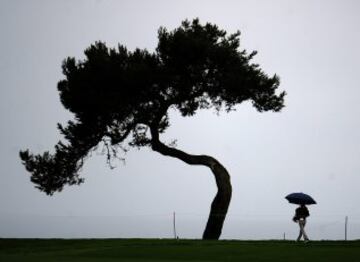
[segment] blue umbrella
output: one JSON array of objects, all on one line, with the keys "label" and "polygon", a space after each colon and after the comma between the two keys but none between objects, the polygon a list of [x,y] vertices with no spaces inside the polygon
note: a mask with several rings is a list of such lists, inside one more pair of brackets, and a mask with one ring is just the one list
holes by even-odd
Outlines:
[{"label": "blue umbrella", "polygon": [[302,193],[292,193],[284,197],[290,202],[288,203],[299,204],[304,204],[308,205],[312,204],[316,204],[316,201],[310,196],[306,194]]}]

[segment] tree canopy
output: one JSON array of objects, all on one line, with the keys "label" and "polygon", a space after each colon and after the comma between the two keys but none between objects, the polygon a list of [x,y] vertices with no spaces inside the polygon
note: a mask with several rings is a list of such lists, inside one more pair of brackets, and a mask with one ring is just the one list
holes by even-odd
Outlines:
[{"label": "tree canopy", "polygon": [[[37,188],[49,195],[62,190],[64,185],[80,184],[84,181],[80,176],[80,171],[86,157],[100,143],[104,143],[107,149],[108,160],[116,154],[126,141],[130,140],[129,145],[137,147],[150,146],[156,151],[166,155],[161,149],[159,137],[170,125],[168,113],[169,109],[176,109],[184,116],[192,116],[200,109],[233,110],[236,105],[249,100],[259,112],[271,110],[280,111],[284,105],[285,92],[276,93],[279,85],[279,76],[269,76],[260,69],[258,65],[251,62],[256,53],[240,49],[240,33],[229,34],[210,23],[203,25],[196,19],[190,22],[186,20],[177,28],[171,31],[161,27],[158,32],[158,44],[155,52],[150,52],[145,49],[128,50],[125,46],[119,44],[117,48],[108,48],[104,42],[97,42],[85,50],[85,60],[77,60],[72,57],[64,60],[62,66],[65,78],[58,83],[58,89],[61,101],[64,107],[74,114],[74,120],[69,121],[66,126],[58,124],[58,128],[64,138],[56,144],[54,153],[46,152],[40,155],[35,155],[26,150],[19,153],[26,168],[31,174],[31,180]],[[163,149],[171,148],[164,145]]]}]

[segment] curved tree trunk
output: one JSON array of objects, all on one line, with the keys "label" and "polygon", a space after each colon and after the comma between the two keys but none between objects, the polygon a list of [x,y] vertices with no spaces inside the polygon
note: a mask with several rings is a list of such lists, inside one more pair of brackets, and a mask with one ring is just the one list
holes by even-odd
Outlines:
[{"label": "curved tree trunk", "polygon": [[229,175],[226,169],[213,157],[204,155],[191,155],[177,149],[169,147],[162,143],[159,139],[159,134],[156,128],[151,128],[152,140],[152,149],[164,155],[177,158],[191,165],[204,165],[209,167],[214,174],[218,190],[218,191],[212,203],[208,220],[205,230],[203,234],[203,239],[219,239],[230,202],[231,199],[232,189]]}]

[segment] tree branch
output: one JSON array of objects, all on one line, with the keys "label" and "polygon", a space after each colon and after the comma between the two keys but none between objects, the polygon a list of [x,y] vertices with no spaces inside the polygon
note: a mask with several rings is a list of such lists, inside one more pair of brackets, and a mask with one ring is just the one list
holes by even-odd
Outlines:
[{"label": "tree branch", "polygon": [[[151,127],[150,129],[152,138],[151,143],[153,150],[165,156],[173,157],[181,160],[186,163],[190,165],[203,165],[208,167],[215,173],[218,171],[225,171],[228,177],[229,177],[228,173],[225,168],[221,165],[219,161],[212,157],[207,155],[195,155],[189,154],[185,152],[175,148],[169,147],[160,141],[159,137],[159,133],[157,128]],[[225,186],[219,181],[219,177],[215,175],[217,185],[219,188]]]}]

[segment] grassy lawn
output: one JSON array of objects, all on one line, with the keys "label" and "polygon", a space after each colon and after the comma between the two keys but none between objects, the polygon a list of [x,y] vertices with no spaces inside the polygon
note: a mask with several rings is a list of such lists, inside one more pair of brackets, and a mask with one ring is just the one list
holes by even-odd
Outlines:
[{"label": "grassy lawn", "polygon": [[262,261],[291,262],[304,261],[309,262],[314,261],[319,262],[344,261],[360,261],[360,241],[316,241],[305,244],[292,241],[212,241],[190,240],[168,240],[146,239],[107,239],[73,240],[49,239],[45,240],[25,239],[0,239],[0,262],[24,261],[29,262],[75,261],[79,262],[84,261],[164,261]]}]

